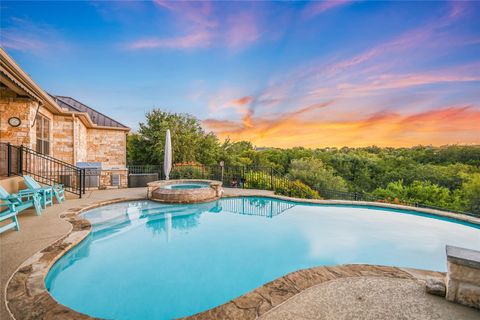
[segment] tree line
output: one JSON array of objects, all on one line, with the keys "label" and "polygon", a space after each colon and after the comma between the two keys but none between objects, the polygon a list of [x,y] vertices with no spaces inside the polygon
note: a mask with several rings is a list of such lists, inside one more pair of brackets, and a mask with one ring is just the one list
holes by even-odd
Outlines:
[{"label": "tree line", "polygon": [[298,147],[286,149],[276,148],[255,148],[250,141],[220,141],[216,135],[203,129],[200,121],[191,115],[165,112],[155,109],[146,114],[145,122],[140,123],[138,132],[128,136],[127,145],[127,159],[129,164],[146,164],[155,165],[162,164],[166,129],[170,129],[172,134],[173,163],[197,163],[205,165],[218,165],[222,160],[226,166],[273,167],[275,171],[320,192],[325,189],[346,192],[360,192],[393,202],[414,202],[456,210],[480,213],[480,145],[452,145],[439,147],[419,146],[408,148],[382,148],[374,146],[361,148],[321,148],[313,149]]}]

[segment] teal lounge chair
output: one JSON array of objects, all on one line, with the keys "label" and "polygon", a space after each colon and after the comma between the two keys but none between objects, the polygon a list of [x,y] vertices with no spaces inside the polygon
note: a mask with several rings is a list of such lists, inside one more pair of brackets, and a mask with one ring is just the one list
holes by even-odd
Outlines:
[{"label": "teal lounge chair", "polygon": [[[12,222],[1,227],[0,228],[0,233],[2,233],[7,230],[14,228],[18,231],[20,229],[16,215],[19,213],[16,211],[12,211],[9,207],[7,210],[0,212],[0,222],[8,219],[12,219]],[[2,203],[0,203],[0,207],[4,206],[8,206],[6,204]]]},{"label": "teal lounge chair", "polygon": [[22,194],[9,194],[4,188],[0,186],[0,207],[7,207],[8,209],[4,211],[0,212],[0,221],[3,221],[7,219],[12,219],[12,223],[6,225],[0,228],[0,233],[12,228],[16,228],[16,230],[19,230],[19,225],[17,219],[17,214],[26,209],[34,206],[37,215],[41,215],[41,204],[40,195],[36,192],[22,192]]},{"label": "teal lounge chair", "polygon": [[53,205],[53,194],[59,204],[65,199],[63,185],[59,184],[55,184],[54,186],[42,186],[34,179],[31,176],[25,175],[24,180],[27,187],[32,191],[38,191],[42,196],[42,204],[45,209],[47,204]]},{"label": "teal lounge chair", "polygon": [[31,177],[27,175],[25,175],[24,177],[23,175],[25,185],[26,185],[28,189],[23,190],[19,191],[19,195],[25,192],[37,192],[40,196],[41,200],[41,204],[44,209],[46,209],[47,205],[53,206],[53,188],[50,186],[42,186],[38,183]]}]

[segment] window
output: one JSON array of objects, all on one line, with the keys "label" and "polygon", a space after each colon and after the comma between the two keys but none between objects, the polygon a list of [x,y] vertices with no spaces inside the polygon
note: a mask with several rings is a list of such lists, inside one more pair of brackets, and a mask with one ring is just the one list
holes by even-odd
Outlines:
[{"label": "window", "polygon": [[42,115],[38,114],[36,118],[36,151],[48,155],[50,152],[50,144],[49,140],[50,132],[50,120]]}]

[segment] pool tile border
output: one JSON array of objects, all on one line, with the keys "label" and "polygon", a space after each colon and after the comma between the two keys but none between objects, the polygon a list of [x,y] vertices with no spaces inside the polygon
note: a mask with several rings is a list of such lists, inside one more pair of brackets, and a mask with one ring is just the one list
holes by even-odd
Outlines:
[{"label": "pool tile border", "polygon": [[[43,319],[96,319],[73,310],[57,302],[48,292],[44,280],[48,272],[55,262],[86,237],[92,228],[89,221],[79,216],[80,213],[102,206],[127,201],[137,201],[148,200],[144,198],[131,198],[125,197],[100,201],[87,205],[66,210],[60,217],[72,225],[70,232],[44,249],[38,252],[21,264],[8,281],[5,290],[5,302],[8,310],[13,318],[18,320]],[[352,264],[327,267],[317,267],[295,271],[262,286],[242,296],[207,311],[188,317],[183,319],[254,319],[289,299],[300,292],[315,285],[340,278],[370,276],[407,279],[415,279],[421,281],[428,277],[445,278],[445,273],[422,270],[359,264]],[[417,211],[452,218],[459,220],[480,224],[480,220],[472,217],[459,217],[455,214],[435,210],[377,203],[364,202],[342,201],[311,200],[291,198],[282,196],[267,196],[261,196],[304,203],[357,205],[374,206]]]}]

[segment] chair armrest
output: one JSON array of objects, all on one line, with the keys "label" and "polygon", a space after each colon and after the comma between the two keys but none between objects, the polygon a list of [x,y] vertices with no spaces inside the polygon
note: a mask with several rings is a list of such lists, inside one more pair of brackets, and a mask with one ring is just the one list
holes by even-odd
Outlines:
[{"label": "chair armrest", "polygon": [[0,198],[0,200],[14,200],[19,201],[20,195],[15,194],[11,194],[5,197]]},{"label": "chair armrest", "polygon": [[47,188],[37,188],[33,189],[23,189],[18,191],[19,194],[36,193],[40,192],[46,189]]},{"label": "chair armrest", "polygon": [[[29,197],[37,197],[39,192],[40,191],[28,190],[24,189],[26,190],[21,190],[18,192],[18,196],[22,198]],[[16,198],[17,200],[19,199],[17,198]]]}]

